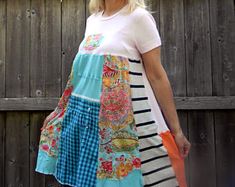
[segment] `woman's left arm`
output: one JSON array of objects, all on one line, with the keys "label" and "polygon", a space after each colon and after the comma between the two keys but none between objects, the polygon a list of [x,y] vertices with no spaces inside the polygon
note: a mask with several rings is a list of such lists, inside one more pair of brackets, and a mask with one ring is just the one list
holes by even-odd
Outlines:
[{"label": "woman's left arm", "polygon": [[168,125],[178,147],[182,157],[186,157],[188,155],[190,147],[190,143],[184,135],[182,130],[180,124],[175,105],[173,96],[173,92],[168,78],[166,72],[163,67],[161,63],[161,57],[160,53],[161,47],[157,47],[147,52],[142,54],[142,57],[146,74],[147,77],[153,90],[155,97],[156,97],[161,109],[163,112],[166,119]]}]

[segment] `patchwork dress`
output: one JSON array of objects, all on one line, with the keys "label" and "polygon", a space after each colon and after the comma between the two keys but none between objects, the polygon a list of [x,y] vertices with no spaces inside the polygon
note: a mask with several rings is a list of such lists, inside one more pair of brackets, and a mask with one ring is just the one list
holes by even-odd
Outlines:
[{"label": "patchwork dress", "polygon": [[77,187],[147,187],[151,186],[158,187],[187,187],[184,172],[184,160],[181,158],[173,137],[165,121],[147,77],[141,57],[141,54],[161,45],[161,40],[154,19],[151,14],[142,8],[136,8],[131,14],[126,14],[127,5],[114,14],[105,18],[100,11],[87,17],[85,36],[73,61],[72,68],[64,91],[55,109],[49,114],[47,126],[41,130],[37,160],[35,171],[45,174],[53,175],[59,183]]}]

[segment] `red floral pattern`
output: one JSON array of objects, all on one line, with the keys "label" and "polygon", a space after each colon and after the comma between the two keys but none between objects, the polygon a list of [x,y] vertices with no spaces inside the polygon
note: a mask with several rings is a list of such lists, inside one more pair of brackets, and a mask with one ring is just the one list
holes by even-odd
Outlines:
[{"label": "red floral pattern", "polygon": [[43,129],[41,129],[41,132],[39,144],[39,149],[43,150],[44,151],[50,156],[54,157],[58,157],[59,139],[61,131],[61,123],[65,112],[67,108],[67,104],[70,96],[73,89],[72,81],[73,75],[73,69],[72,69],[67,82],[66,86],[62,95],[59,100],[58,104],[56,107],[50,114],[47,118],[48,120],[47,126]]},{"label": "red floral pattern", "polygon": [[[103,81],[101,98],[100,102],[101,104],[99,116],[99,126],[100,130],[99,133],[100,139],[99,156],[99,160],[97,174],[97,178],[105,178],[120,179],[126,176],[134,169],[139,169],[141,165],[139,161],[140,159],[140,155],[138,151],[139,146],[137,133],[134,119],[131,98],[131,91],[129,83],[129,62],[127,58],[116,56],[109,55],[105,55],[104,58],[103,74],[102,79]],[[120,157],[118,153],[123,153]]]}]

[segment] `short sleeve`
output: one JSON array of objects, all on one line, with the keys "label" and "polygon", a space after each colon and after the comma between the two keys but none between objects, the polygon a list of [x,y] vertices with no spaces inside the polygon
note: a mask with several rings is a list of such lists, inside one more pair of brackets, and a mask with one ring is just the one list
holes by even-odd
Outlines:
[{"label": "short sleeve", "polygon": [[85,37],[87,35],[88,25],[90,20],[92,16],[91,14],[89,17],[88,15],[88,18],[86,20],[85,30],[84,35]]},{"label": "short sleeve", "polygon": [[85,30],[84,35],[85,36],[86,36],[88,32],[90,23],[92,20],[95,14],[94,13],[90,15],[86,18]]},{"label": "short sleeve", "polygon": [[157,28],[156,23],[153,17],[150,12],[145,11],[145,12],[138,16],[137,20],[136,18],[134,25],[135,24],[134,36],[135,44],[139,52],[142,54],[151,50],[152,49],[157,47],[161,45],[161,40],[158,29]]}]

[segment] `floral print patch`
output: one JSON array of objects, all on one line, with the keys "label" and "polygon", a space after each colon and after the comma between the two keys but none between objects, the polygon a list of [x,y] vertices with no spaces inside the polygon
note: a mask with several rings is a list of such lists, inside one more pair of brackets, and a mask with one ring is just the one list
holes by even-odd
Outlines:
[{"label": "floral print patch", "polygon": [[101,42],[103,39],[103,35],[101,34],[95,34],[87,36],[87,38],[85,40],[83,47],[85,50],[93,50],[98,47],[99,47]]},{"label": "floral print patch", "polygon": [[97,178],[105,178],[120,179],[126,176],[134,169],[138,169],[141,167],[140,160],[140,156],[138,151],[139,147],[137,131],[134,118],[131,100],[131,91],[129,83],[129,68],[128,59],[118,56],[104,55],[104,64],[102,78],[103,83],[102,85],[101,102],[99,117],[99,142],[100,140],[99,149],[99,160],[97,174]]},{"label": "floral print patch", "polygon": [[62,95],[59,100],[57,107],[52,111],[48,117],[48,123],[44,129],[41,129],[41,132],[39,144],[39,149],[40,149],[46,152],[49,156],[58,158],[59,142],[61,131],[61,123],[63,119],[65,112],[66,111],[69,98],[73,89],[72,81],[73,75],[73,69],[72,69],[67,82],[66,86]]}]

